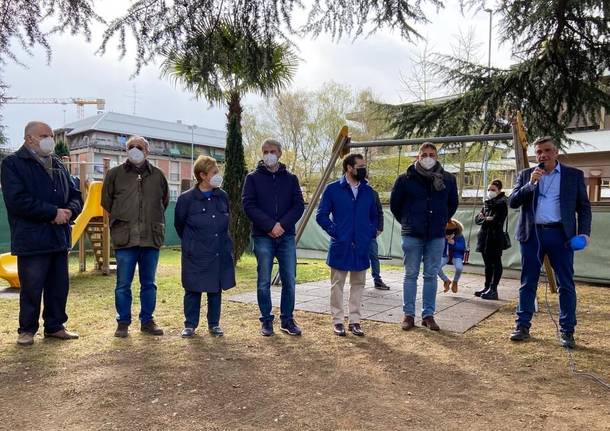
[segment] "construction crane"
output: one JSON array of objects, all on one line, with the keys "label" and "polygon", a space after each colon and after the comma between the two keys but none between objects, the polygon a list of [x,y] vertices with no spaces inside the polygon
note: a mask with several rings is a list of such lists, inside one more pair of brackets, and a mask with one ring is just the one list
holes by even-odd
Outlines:
[{"label": "construction crane", "polygon": [[95,98],[32,98],[10,97],[5,97],[5,103],[10,104],[59,104],[63,105],[72,104],[76,105],[77,109],[77,115],[79,120],[84,118],[84,105],[96,105],[98,113],[105,111],[105,99]]}]

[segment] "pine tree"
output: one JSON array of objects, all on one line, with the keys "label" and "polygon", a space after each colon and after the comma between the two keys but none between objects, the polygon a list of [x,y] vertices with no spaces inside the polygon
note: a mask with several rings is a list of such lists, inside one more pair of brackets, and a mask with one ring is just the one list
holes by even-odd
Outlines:
[{"label": "pine tree", "polygon": [[[571,1],[565,0],[543,1],[503,0],[496,6],[495,14],[501,17],[500,25],[502,41],[512,43],[514,56],[523,60],[509,69],[489,68],[450,56],[436,56],[436,71],[443,79],[445,85],[465,89],[461,95],[436,104],[377,105],[378,111],[389,119],[390,126],[398,137],[457,135],[508,131],[512,119],[517,111],[522,111],[530,136],[551,135],[561,145],[570,145],[564,131],[573,120],[594,121],[602,106],[610,110],[610,93],[606,76],[610,67],[610,3],[602,0]],[[480,1],[466,1],[471,6],[483,7]]]}]

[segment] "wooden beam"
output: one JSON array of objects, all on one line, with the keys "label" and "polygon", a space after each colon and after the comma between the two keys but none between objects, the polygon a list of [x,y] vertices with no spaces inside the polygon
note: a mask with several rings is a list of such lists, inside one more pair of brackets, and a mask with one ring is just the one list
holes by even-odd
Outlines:
[{"label": "wooden beam", "polygon": [[[103,216],[102,239],[102,272],[105,276],[110,274],[109,262],[110,260],[110,243],[109,220],[109,216],[108,212],[104,209]],[[110,168],[110,158],[103,158],[103,169],[104,177],[106,176]]]},{"label": "wooden beam", "polygon": [[[79,272],[85,272],[86,270],[86,229],[85,229],[79,240]],[[79,163],[79,174],[80,188],[83,204],[86,200],[87,196],[87,183],[86,179],[87,169],[87,165],[85,164]]]}]

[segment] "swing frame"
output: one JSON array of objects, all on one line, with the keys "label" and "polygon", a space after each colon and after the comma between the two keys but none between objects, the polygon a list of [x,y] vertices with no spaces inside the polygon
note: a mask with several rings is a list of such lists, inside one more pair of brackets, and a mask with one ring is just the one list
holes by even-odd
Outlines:
[{"label": "swing frame", "polygon": [[[325,168],[303,216],[298,225],[294,241],[297,245],[304,232],[306,226],[318,204],[320,198],[330,176],[339,158],[348,154],[353,148],[389,147],[411,145],[420,145],[425,142],[430,142],[434,144],[445,144],[469,142],[479,142],[484,143],[496,141],[511,141],[515,154],[517,172],[529,166],[527,155],[527,139],[521,115],[518,111],[511,125],[511,133],[482,134],[400,139],[387,139],[360,141],[352,141],[349,132],[348,126],[342,127],[334,143],[331,156]],[[547,276],[551,282],[551,290],[555,291],[553,270],[545,257],[545,265]],[[272,285],[279,285],[279,270],[272,281]]]}]

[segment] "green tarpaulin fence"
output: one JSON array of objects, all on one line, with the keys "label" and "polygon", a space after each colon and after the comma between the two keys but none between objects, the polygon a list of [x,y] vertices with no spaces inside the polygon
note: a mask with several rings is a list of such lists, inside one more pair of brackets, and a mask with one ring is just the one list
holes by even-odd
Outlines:
[{"label": "green tarpaulin fence", "polygon": [[[610,283],[610,249],[609,245],[610,233],[610,207],[594,207],[593,214],[592,242],[586,250],[576,253],[575,262],[575,272],[578,279],[594,282]],[[384,208],[384,231],[378,239],[380,255],[396,258],[402,258],[400,224],[396,221],[392,227],[393,217],[388,208]],[[327,234],[316,224],[314,215],[309,221],[298,245],[299,248],[323,251],[327,251],[329,240]],[[181,244],[173,225],[175,202],[171,202],[166,213],[166,229],[165,246],[176,246]],[[5,206],[0,204],[0,252],[7,252],[10,248],[10,234]],[[519,270],[520,264],[519,243],[513,240],[513,246],[504,252],[503,259],[504,267]],[[464,232],[467,240],[473,217],[472,207],[461,207],[455,216],[464,224]],[[476,237],[479,227],[475,225],[472,229],[470,241],[471,250],[470,261],[472,265],[483,265],[481,255],[474,251],[476,247]],[[518,211],[509,211],[509,230],[512,238],[518,214]],[[479,210],[478,206],[475,211]]]}]

